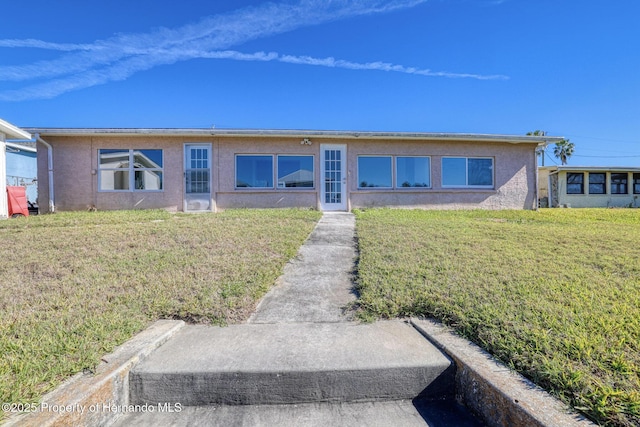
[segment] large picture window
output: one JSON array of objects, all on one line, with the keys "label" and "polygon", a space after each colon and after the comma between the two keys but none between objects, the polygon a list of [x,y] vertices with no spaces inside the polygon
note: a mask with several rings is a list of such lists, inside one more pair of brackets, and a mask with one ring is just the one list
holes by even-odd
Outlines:
[{"label": "large picture window", "polygon": [[274,188],[273,179],[273,155],[236,155],[236,187],[241,188]]},{"label": "large picture window", "polygon": [[589,194],[606,194],[606,173],[589,173]]},{"label": "large picture window", "polygon": [[493,187],[493,158],[477,158],[455,157],[442,157],[442,183],[443,187],[466,187],[489,188]]},{"label": "large picture window", "polygon": [[277,169],[278,179],[277,177],[278,188],[314,188],[314,158],[310,155],[277,155]]},{"label": "large picture window", "polygon": [[392,188],[392,165],[391,156],[358,156],[358,188]]},{"label": "large picture window", "polygon": [[567,188],[566,190],[567,194],[584,194],[584,173],[567,173]]},{"label": "large picture window", "polygon": [[[238,154],[236,157],[236,188],[288,189],[291,188],[314,188],[315,184],[314,179],[314,155],[252,155]],[[274,186],[274,177],[277,173],[277,186]]]},{"label": "large picture window", "polygon": [[98,149],[99,161],[99,191],[163,191],[163,150],[157,149]]},{"label": "large picture window", "polygon": [[400,157],[396,157],[396,187],[404,188],[421,187],[423,188],[430,187],[430,157]]},{"label": "large picture window", "polygon": [[628,173],[611,173],[611,194],[628,194]]}]

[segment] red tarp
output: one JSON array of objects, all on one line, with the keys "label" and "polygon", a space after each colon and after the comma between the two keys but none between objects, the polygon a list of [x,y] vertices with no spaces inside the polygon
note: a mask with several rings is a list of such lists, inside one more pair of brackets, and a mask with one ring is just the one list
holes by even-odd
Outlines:
[{"label": "red tarp", "polygon": [[29,216],[29,213],[25,187],[19,186],[7,186],[8,212],[9,217],[17,216],[20,215]]}]

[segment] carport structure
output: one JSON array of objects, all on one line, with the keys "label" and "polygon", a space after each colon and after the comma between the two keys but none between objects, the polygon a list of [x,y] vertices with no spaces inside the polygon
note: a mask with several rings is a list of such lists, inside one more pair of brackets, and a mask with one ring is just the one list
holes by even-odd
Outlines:
[{"label": "carport structure", "polygon": [[27,132],[1,119],[0,120],[0,219],[7,218],[8,216],[8,210],[6,186],[6,140],[9,139],[31,140],[31,135]]}]

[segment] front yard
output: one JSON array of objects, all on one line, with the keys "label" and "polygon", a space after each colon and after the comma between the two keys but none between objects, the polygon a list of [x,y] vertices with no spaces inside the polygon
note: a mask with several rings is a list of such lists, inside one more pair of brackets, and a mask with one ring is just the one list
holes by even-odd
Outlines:
[{"label": "front yard", "polygon": [[[359,313],[363,319],[425,315],[441,319],[519,371],[603,425],[640,426],[640,211],[632,210],[454,211],[420,211],[377,209],[356,212],[360,255],[358,267]],[[303,210],[241,210],[201,215],[170,214],[164,211],[138,211],[65,213],[0,222],[0,402],[31,403],[74,373],[94,369],[101,357],[158,318],[178,318],[193,322],[221,324],[244,321],[312,230],[321,213]]]},{"label": "front yard", "polygon": [[410,316],[426,316],[440,319],[537,383],[600,423],[625,426],[640,426],[640,210],[558,210],[485,212],[380,210],[356,211],[360,250],[359,273],[360,309],[363,318]]},{"label": "front yard", "polygon": [[256,303],[275,281],[287,261],[293,257],[320,217],[319,212],[299,210],[239,210],[215,214],[190,215],[170,214],[164,211],[138,211],[63,213],[0,222],[0,390],[0,402],[25,403],[38,401],[39,397],[73,374],[96,367],[101,357],[159,318],[176,318],[194,322],[222,324],[246,319]]}]

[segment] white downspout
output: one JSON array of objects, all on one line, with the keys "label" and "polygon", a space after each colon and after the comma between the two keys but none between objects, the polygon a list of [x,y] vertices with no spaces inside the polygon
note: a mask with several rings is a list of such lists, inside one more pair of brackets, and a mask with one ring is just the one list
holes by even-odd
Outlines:
[{"label": "white downspout", "polygon": [[48,175],[49,197],[49,213],[55,213],[55,200],[54,191],[53,168],[53,150],[52,146],[41,138],[39,132],[34,135],[36,141],[41,143],[47,147],[47,159]]}]

